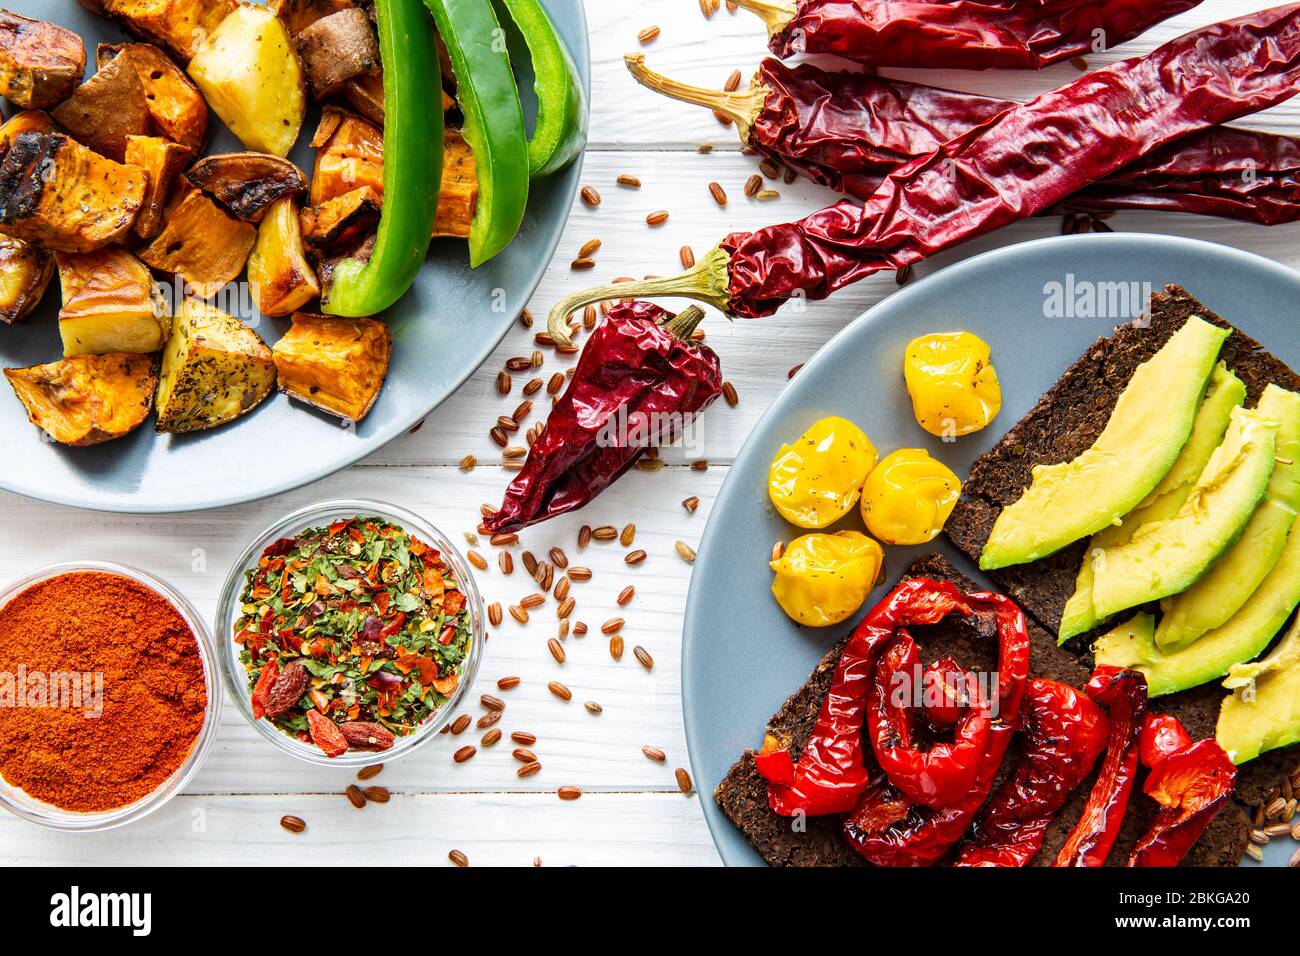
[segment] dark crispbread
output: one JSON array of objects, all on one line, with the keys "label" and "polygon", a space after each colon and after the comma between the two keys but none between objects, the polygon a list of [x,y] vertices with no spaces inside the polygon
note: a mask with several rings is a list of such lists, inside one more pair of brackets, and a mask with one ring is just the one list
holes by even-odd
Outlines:
[{"label": "dark crispbread", "polygon": [[[802,831],[768,808],[766,782],[758,775],[752,750],[746,750],[714,792],[715,801],[769,865],[777,866],[866,865],[841,835],[841,816],[807,818]],[[997,663],[997,635],[979,623],[953,617],[936,626],[912,630],[926,661],[950,655],[970,670],[995,671]],[[808,738],[829,687],[833,671],[845,642],[841,640],[819,663],[805,685],[790,696],[768,725],[767,732],[790,744],[796,755]],[[1224,866],[1236,864],[1247,839],[1245,816],[1234,803],[1220,813],[1184,862],[1188,866]],[[1057,648],[1051,634],[1029,621],[1032,675],[1083,686],[1090,672],[1078,658]],[[1080,814],[1091,786],[1091,779],[1079,788],[1049,829],[1035,864],[1051,863]],[[1154,802],[1135,792],[1125,824],[1109,862],[1122,866],[1137,839],[1146,830],[1155,811]],[[924,577],[951,581],[964,590],[979,589],[937,554],[917,560],[903,577]]]}]

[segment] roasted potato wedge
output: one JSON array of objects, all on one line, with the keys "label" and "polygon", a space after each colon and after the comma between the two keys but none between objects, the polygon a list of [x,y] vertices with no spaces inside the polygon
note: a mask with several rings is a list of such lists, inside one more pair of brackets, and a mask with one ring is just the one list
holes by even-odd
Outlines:
[{"label": "roasted potato wedge", "polygon": [[134,68],[123,59],[108,62],[67,99],[52,111],[53,118],[80,142],[103,155],[120,162],[125,160],[127,137],[135,135],[148,135],[151,122],[144,89]]},{"label": "roasted potato wedge", "polygon": [[53,261],[50,256],[38,247],[14,238],[0,235],[0,324],[15,324],[24,320],[39,303],[43,296],[53,274]]},{"label": "roasted potato wedge", "polygon": [[[383,141],[382,130],[361,117],[334,107],[326,107],[311,144],[317,151],[314,163],[310,194],[312,206],[322,206],[331,200],[362,187],[370,187],[378,193],[382,202],[383,184]],[[467,237],[476,207],[478,186],[473,153],[459,130],[448,127],[445,131],[442,181],[433,236]],[[304,236],[312,232],[304,220]]]},{"label": "roasted potato wedge", "polygon": [[149,267],[181,276],[193,294],[206,298],[214,294],[242,271],[256,239],[256,228],[230,216],[199,190],[191,188],[164,213],[164,227],[151,244],[138,254]]},{"label": "roasted potato wedge", "polygon": [[172,183],[191,155],[189,147],[159,137],[147,136],[132,136],[127,138],[126,161],[145,170],[148,174],[148,184],[143,203],[134,225],[134,231],[141,239],[152,239],[162,227],[163,212],[166,206]]},{"label": "roasted potato wedge", "polygon": [[215,31],[224,19],[239,6],[238,0],[80,0],[83,6],[101,15],[119,21],[128,32],[141,39],[162,46],[182,64],[188,63],[200,42]]},{"label": "roasted potato wedge", "polygon": [[244,3],[222,21],[219,27],[199,45],[188,66],[188,72],[212,108],[247,148],[285,157],[296,142],[305,114],[306,98],[302,69],[285,25],[264,7]]},{"label": "roasted potato wedge", "polygon": [[270,0],[267,7],[284,22],[291,36],[295,36],[318,20],[337,12],[355,7],[353,0]]},{"label": "roasted potato wedge", "polygon": [[369,412],[382,388],[391,357],[391,336],[385,323],[369,318],[344,318],[298,312],[293,315],[291,327],[272,349],[276,366],[280,390],[317,408],[353,422],[360,421]]},{"label": "roasted potato wedge", "polygon": [[205,302],[188,297],[183,300],[173,321],[170,340],[164,353],[157,394],[158,417],[155,430],[166,433],[188,432],[212,428],[241,416],[263,401],[275,383],[275,364],[270,350],[253,330],[230,315]]},{"label": "roasted potato wedge", "polygon": [[120,353],[70,357],[49,364],[17,369],[4,369],[4,375],[27,412],[31,422],[41,428],[59,443],[78,446],[94,445],[123,436],[141,425],[150,413],[158,380],[156,357],[150,355]]},{"label": "roasted potato wedge", "polygon": [[8,150],[14,139],[23,132],[53,132],[56,128],[52,119],[46,112],[39,110],[23,110],[14,114],[11,118],[0,125],[0,154]]},{"label": "roasted potato wedge", "polygon": [[260,222],[267,209],[281,197],[298,195],[307,191],[307,181],[303,172],[288,159],[257,152],[208,155],[194,164],[186,173],[188,181],[208,194],[229,213],[248,222]]},{"label": "roasted potato wedge", "polygon": [[157,132],[165,138],[185,146],[196,153],[202,149],[206,139],[208,118],[207,106],[198,90],[181,69],[159,48],[150,44],[130,43],[117,45],[101,44],[97,49],[97,62],[101,70],[110,62],[124,61],[133,68],[145,92],[146,106]]},{"label": "roasted potato wedge", "polygon": [[248,279],[254,303],[264,316],[287,316],[320,295],[320,287],[305,254],[297,208],[293,197],[285,196],[274,203],[260,224],[256,243],[248,261]]},{"label": "roasted potato wedge", "polygon": [[86,56],[83,41],[76,33],[58,25],[17,15],[6,10],[0,10],[0,94],[24,109],[49,107],[69,97],[81,82],[86,67]]},{"label": "roasted potato wedge", "polygon": [[23,132],[15,138],[0,163],[0,232],[43,246],[50,251],[90,251],[121,239],[131,228],[143,203],[149,176],[139,167],[119,163],[101,156],[61,133]]},{"label": "roasted potato wedge", "polygon": [[303,209],[300,215],[300,226],[304,241],[320,254],[330,254],[356,245],[368,234],[374,232],[380,219],[382,196],[372,186],[363,186],[313,206]]},{"label": "roasted potato wedge", "polygon": [[347,81],[376,71],[380,65],[377,35],[368,15],[358,7],[336,12],[315,21],[294,36],[295,46],[302,63],[312,95],[318,100],[339,91]]},{"label": "roasted potato wedge", "polygon": [[62,298],[58,319],[65,357],[93,354],[124,353],[153,353],[164,347],[170,328],[165,302],[156,289],[152,275],[140,260],[124,249],[115,246],[85,253],[59,253],[57,259]]}]

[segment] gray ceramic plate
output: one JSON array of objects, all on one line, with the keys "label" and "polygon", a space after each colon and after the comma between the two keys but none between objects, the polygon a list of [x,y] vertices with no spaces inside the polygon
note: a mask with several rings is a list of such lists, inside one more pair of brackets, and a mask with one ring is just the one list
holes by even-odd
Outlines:
[{"label": "gray ceramic plate", "polygon": [[[464,241],[438,240],[413,288],[383,316],[394,333],[394,355],[385,388],[369,415],[353,429],[341,428],[337,420],[276,394],[248,416],[213,431],[184,436],[155,436],[150,422],[126,437],[92,448],[68,448],[44,442],[8,386],[0,389],[0,449],[5,450],[0,488],[60,504],[107,511],[156,513],[198,510],[249,501],[296,488],[353,463],[420,422],[484,362],[536,288],[556,246],[579,183],[580,163],[534,185],[521,231],[506,250],[477,270],[470,270]],[[0,367],[18,367],[53,361],[61,356],[56,320],[58,294],[56,277],[41,308],[22,325],[0,328]],[[81,35],[87,48],[90,73],[96,44],[129,39],[118,27],[69,0],[15,0],[7,6],[21,14],[60,23]],[[590,89],[589,49],[582,0],[544,0]],[[320,113],[310,110],[293,160],[310,172],[314,151],[306,146]],[[213,117],[211,152],[239,151],[240,143]],[[262,318],[257,327],[268,344],[274,343],[289,323]],[[521,73],[519,83],[527,116],[534,112],[531,74]]]},{"label": "gray ceramic plate", "polygon": [[[745,444],[714,505],[693,572],[684,627],[683,706],[690,757],[707,821],[723,861],[733,865],[761,865],[761,859],[713,803],[712,792],[744,748],[759,745],[765,723],[848,626],[802,630],[784,615],[771,596],[767,558],[773,543],[801,533],[774,513],[766,492],[766,471],[776,449],[823,415],[841,415],[859,423],[882,455],[900,447],[924,447],[960,475],[1013,425],[1091,342],[1137,313],[1123,304],[1125,294],[1141,312],[1148,298],[1143,283],[1155,289],[1176,282],[1294,366],[1300,368],[1300,342],[1295,333],[1300,274],[1263,258],[1211,243],[1150,235],[1103,234],[1044,239],[995,251],[959,263],[900,291],[856,320],[819,351],[767,412]],[[1005,398],[1001,414],[990,428],[948,445],[928,435],[916,425],[901,376],[905,344],[918,334],[961,329],[974,332],[990,343]],[[938,549],[973,579],[982,579],[972,565],[941,539],[935,547],[886,549],[887,584],[891,584],[916,555]],[[1049,317],[1057,290],[1078,304],[1072,317]],[[1100,291],[1111,315],[1086,317],[1087,290]],[[1293,848],[1286,842],[1265,849],[1270,864],[1284,866]],[[860,528],[855,511],[842,525]],[[867,607],[885,592],[883,587],[868,599]]]}]

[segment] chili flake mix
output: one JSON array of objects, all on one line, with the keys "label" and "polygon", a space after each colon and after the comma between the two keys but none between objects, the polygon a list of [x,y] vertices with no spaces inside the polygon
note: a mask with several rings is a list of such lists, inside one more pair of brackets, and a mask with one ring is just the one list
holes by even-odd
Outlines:
[{"label": "chili flake mix", "polygon": [[473,641],[467,598],[440,552],[382,518],[358,516],[276,541],[266,548],[256,567],[248,571],[234,636],[248,675],[254,718],[270,720],[279,729],[335,757],[349,750],[387,750],[397,737],[410,735],[453,695]]}]

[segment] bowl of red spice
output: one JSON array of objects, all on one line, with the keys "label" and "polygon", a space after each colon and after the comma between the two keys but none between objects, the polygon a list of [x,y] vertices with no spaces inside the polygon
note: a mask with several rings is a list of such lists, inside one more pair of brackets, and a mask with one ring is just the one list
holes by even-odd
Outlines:
[{"label": "bowl of red spice", "polygon": [[224,644],[220,659],[229,690],[241,712],[264,738],[298,759],[325,765],[361,765],[403,757],[433,737],[447,722],[474,682],[485,638],[483,606],[467,562],[446,536],[418,515],[390,504],[366,500],[333,500],[293,512],[258,536],[231,569],[220,600],[217,625]]},{"label": "bowl of red spice", "polygon": [[135,821],[158,809],[184,788],[201,766],[217,733],[221,701],[215,650],[207,628],[191,604],[170,585],[138,569],[107,562],[89,561],[49,566],[26,575],[0,590],[0,805],[27,820],[62,830],[102,830]]}]

